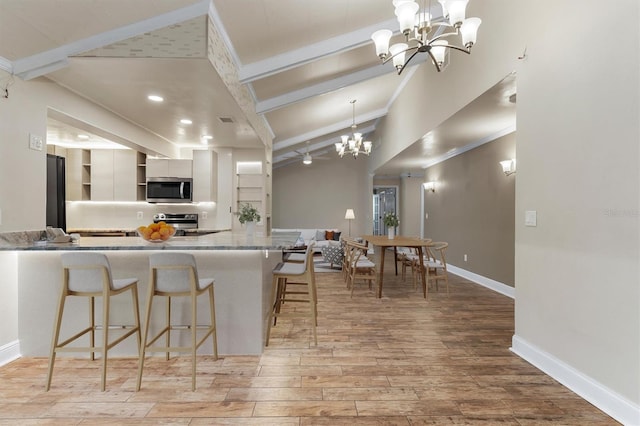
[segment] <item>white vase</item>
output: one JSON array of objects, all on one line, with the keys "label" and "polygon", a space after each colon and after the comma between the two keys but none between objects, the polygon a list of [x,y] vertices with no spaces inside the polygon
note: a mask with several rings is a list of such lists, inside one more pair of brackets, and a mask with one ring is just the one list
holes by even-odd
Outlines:
[{"label": "white vase", "polygon": [[252,237],[254,235],[255,229],[255,222],[251,221],[247,221],[249,222],[246,222],[246,234],[248,237]]},{"label": "white vase", "polygon": [[389,227],[388,230],[388,238],[390,239],[394,239],[395,235],[395,228],[393,227]]}]

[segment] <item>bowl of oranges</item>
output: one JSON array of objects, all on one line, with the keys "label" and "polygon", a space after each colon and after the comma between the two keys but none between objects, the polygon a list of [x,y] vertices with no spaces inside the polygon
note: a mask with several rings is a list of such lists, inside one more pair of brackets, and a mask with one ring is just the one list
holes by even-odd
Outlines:
[{"label": "bowl of oranges", "polygon": [[140,237],[147,241],[154,242],[165,242],[169,240],[175,233],[175,228],[172,226],[161,221],[157,223],[153,223],[147,226],[141,226],[137,228],[137,232]]}]

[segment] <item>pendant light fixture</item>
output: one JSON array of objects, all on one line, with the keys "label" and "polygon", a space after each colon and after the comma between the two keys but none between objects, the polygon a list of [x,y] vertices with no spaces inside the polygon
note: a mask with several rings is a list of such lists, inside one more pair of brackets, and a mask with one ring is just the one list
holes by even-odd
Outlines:
[{"label": "pendant light fixture", "polygon": [[335,143],[336,152],[338,153],[341,158],[347,153],[352,155],[355,159],[361,153],[366,155],[370,154],[372,147],[372,142],[368,141],[363,141],[361,133],[356,132],[357,128],[355,121],[355,107],[356,100],[349,101],[352,105],[353,111],[353,119],[351,128],[352,130],[352,135],[341,135],[341,142]]},{"label": "pendant light fixture", "polygon": [[[422,0],[422,11],[418,2],[411,0],[392,0],[401,32],[404,36],[406,42],[389,45],[393,32],[387,29],[379,30],[373,33],[371,37],[375,44],[376,53],[384,64],[391,60],[399,75],[403,71],[410,61],[419,53],[427,53],[439,73],[444,65],[447,50],[454,50],[470,54],[472,47],[476,42],[478,28],[481,23],[481,19],[475,17],[465,19],[465,12],[468,0],[438,0],[442,8],[442,19],[432,20],[431,11],[431,1]],[[453,44],[452,41],[460,41],[460,45]],[[406,59],[407,54],[411,55]]]}]

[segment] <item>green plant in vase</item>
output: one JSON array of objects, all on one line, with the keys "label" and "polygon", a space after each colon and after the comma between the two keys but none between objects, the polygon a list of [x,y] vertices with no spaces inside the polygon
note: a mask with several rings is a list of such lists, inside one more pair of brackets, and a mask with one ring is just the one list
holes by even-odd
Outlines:
[{"label": "green plant in vase", "polygon": [[248,222],[259,222],[261,218],[258,209],[254,207],[248,203],[242,205],[238,213],[240,224],[244,224]]}]

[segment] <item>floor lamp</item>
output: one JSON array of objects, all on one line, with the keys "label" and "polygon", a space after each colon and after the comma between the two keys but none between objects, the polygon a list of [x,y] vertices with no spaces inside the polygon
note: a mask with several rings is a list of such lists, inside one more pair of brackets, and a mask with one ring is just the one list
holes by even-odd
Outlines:
[{"label": "floor lamp", "polygon": [[351,221],[356,218],[355,217],[354,210],[352,209],[347,209],[345,215],[345,220],[346,218],[349,222],[349,238],[351,235]]}]

